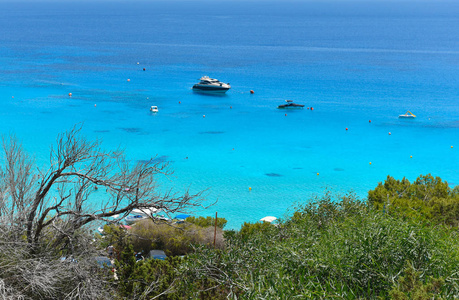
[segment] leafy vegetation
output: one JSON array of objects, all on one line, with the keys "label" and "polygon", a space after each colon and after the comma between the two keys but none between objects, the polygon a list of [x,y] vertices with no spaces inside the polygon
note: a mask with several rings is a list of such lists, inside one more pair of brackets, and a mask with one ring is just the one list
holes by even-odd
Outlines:
[{"label": "leafy vegetation", "polygon": [[459,250],[456,232],[445,228],[436,228],[420,224],[409,219],[405,220],[380,211],[358,200],[352,195],[348,195],[338,200],[327,194],[321,199],[297,208],[292,218],[278,226],[266,225],[257,230],[253,230],[253,225],[244,225],[238,233],[234,231],[226,233],[227,243],[226,251],[216,251],[202,247],[195,253],[190,255],[185,265],[180,267],[188,272],[189,284],[193,284],[191,278],[208,278],[213,280],[219,287],[229,291],[229,295],[235,295],[242,299],[288,299],[296,297],[329,299],[338,298],[350,299],[361,298],[368,299],[389,298],[389,292],[397,282],[406,265],[407,260],[411,262],[414,268],[425,276],[436,278],[445,278],[445,283],[442,287],[440,293],[448,298],[459,293],[458,282],[456,275],[459,258]]},{"label": "leafy vegetation", "polygon": [[[138,222],[128,230],[116,224],[104,225],[105,236],[96,235],[95,243],[82,226],[66,236],[67,244],[59,241],[60,233],[53,229],[62,226],[57,218],[50,227],[43,229],[37,242],[31,251],[25,230],[14,230],[2,220],[0,234],[0,296],[6,299],[53,299],[57,298],[80,299],[291,299],[450,299],[459,298],[459,241],[458,237],[459,203],[459,188],[451,188],[442,179],[428,175],[420,177],[412,183],[405,179],[397,180],[391,177],[369,192],[368,201],[361,201],[352,193],[342,196],[326,193],[294,208],[291,216],[275,225],[266,222],[244,223],[240,230],[222,231],[227,221],[218,218],[217,245],[213,246],[215,218],[189,218],[181,224],[148,219]],[[114,248],[115,270],[99,267],[91,258],[106,252],[108,245]],[[147,253],[152,249],[163,249],[169,256],[166,260],[148,259]],[[134,255],[141,251],[146,259],[138,261]]]},{"label": "leafy vegetation", "polygon": [[[215,218],[209,216],[207,217],[201,217],[203,216],[195,217],[191,216],[187,218],[186,217],[186,222],[194,224],[201,227],[211,227],[215,226]],[[217,218],[217,226],[218,228],[222,229],[226,226],[227,220],[223,218]]]},{"label": "leafy vegetation", "polygon": [[377,208],[393,214],[435,224],[443,224],[456,227],[459,226],[459,187],[450,188],[447,182],[438,177],[434,177],[431,174],[419,176],[412,184],[405,177],[401,180],[397,180],[390,176],[388,176],[384,183],[380,182],[376,188],[368,192],[368,202]]}]

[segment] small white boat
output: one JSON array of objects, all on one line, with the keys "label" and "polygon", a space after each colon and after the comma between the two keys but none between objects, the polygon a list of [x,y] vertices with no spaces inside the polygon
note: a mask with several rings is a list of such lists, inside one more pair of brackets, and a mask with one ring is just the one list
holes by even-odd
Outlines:
[{"label": "small white boat", "polygon": [[150,111],[155,113],[158,112],[158,107],[156,106],[151,106],[150,109]]},{"label": "small white boat", "polygon": [[416,116],[412,113],[409,111],[408,110],[405,114],[399,115],[399,118],[416,118]]}]

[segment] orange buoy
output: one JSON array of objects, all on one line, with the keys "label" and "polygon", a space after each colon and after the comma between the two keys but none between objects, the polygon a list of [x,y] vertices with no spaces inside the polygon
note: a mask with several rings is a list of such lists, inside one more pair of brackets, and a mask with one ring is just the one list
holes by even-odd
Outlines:
[{"label": "orange buoy", "polygon": [[232,106],[230,106],[230,109],[232,109]]},{"label": "orange buoy", "polygon": [[346,131],[348,131],[348,128],[346,128]]},{"label": "orange buoy", "polygon": [[252,189],[250,186],[249,188],[250,192]]},{"label": "orange buoy", "polygon": [[249,93],[254,94],[254,91],[252,90],[249,91],[251,92]]},{"label": "orange buoy", "polygon": [[391,135],[391,132],[387,133],[390,135]]},{"label": "orange buoy", "polygon": [[412,158],[412,156],[409,157]]},{"label": "orange buoy", "polygon": [[203,115],[203,119],[204,118],[207,116]]},{"label": "orange buoy", "polygon": [[68,93],[68,96],[71,97],[72,97],[72,93]]},{"label": "orange buoy", "polygon": [[319,176],[319,173],[317,173],[317,176]]},{"label": "orange buoy", "polygon": [[181,101],[179,101],[179,104],[181,104]]},{"label": "orange buoy", "polygon": [[128,82],[130,82],[130,79],[127,79]]},{"label": "orange buoy", "polygon": [[143,68],[143,72],[144,71],[147,69]]},{"label": "orange buoy", "polygon": [[310,108],[311,107],[307,107],[308,111]]},{"label": "orange buoy", "polygon": [[373,162],[369,162],[369,165],[373,164],[371,163]]},{"label": "orange buoy", "polygon": [[98,104],[94,104],[94,107],[98,106],[96,105]]},{"label": "orange buoy", "polygon": [[369,123],[371,123],[371,120],[369,120]]},{"label": "orange buoy", "polygon": [[284,115],[287,116],[287,114]]},{"label": "orange buoy", "polygon": [[314,110],[314,108],[312,107],[309,109]]}]

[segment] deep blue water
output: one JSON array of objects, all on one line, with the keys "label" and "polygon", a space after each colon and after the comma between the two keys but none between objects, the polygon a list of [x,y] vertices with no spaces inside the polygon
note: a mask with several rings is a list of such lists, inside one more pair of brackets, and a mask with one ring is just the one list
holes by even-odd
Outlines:
[{"label": "deep blue water", "polygon": [[[229,219],[229,228],[238,228],[243,221],[253,222],[267,215],[281,216],[296,202],[306,201],[314,194],[321,194],[327,188],[337,192],[355,191],[362,198],[388,175],[413,180],[421,174],[433,173],[455,186],[459,180],[459,3],[453,2],[291,2],[277,1],[231,2],[222,1],[206,2],[135,2],[0,3],[0,134],[15,133],[40,163],[45,163],[51,145],[58,133],[67,130],[77,123],[84,122],[84,133],[90,138],[102,138],[107,149],[122,145],[133,162],[156,156],[170,161],[175,173],[168,180],[160,179],[164,189],[172,187],[181,192],[188,188],[193,192],[208,188],[207,199],[218,204],[199,214],[212,216],[217,210],[220,216]],[[232,88],[223,98],[193,93],[191,87],[203,74],[231,83]],[[285,112],[275,108],[287,98],[315,109]],[[418,116],[415,120],[400,120],[397,116],[408,109]],[[157,105],[160,111],[154,116],[148,110],[151,105]]]}]

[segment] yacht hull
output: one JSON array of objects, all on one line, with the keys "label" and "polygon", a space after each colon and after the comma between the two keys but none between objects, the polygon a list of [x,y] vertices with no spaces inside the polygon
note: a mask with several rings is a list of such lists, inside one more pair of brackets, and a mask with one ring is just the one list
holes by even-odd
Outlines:
[{"label": "yacht hull", "polygon": [[194,85],[193,88],[194,91],[204,92],[221,93],[226,93],[230,88],[225,87],[213,86],[206,86]]}]

